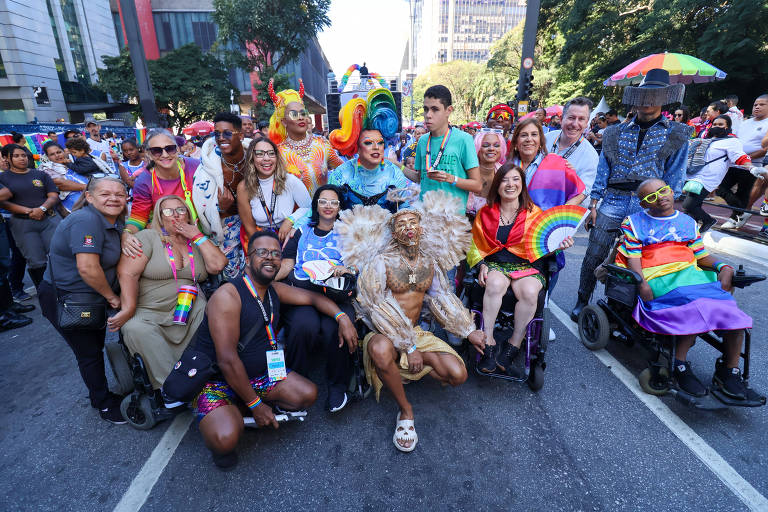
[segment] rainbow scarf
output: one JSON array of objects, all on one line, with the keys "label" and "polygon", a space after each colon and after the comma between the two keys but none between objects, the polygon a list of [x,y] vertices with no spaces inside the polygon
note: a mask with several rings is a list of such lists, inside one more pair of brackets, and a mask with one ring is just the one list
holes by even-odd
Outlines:
[{"label": "rainbow scarf", "polygon": [[473,241],[467,256],[467,261],[470,267],[474,267],[477,263],[486,257],[502,250],[506,250],[519,257],[528,260],[524,242],[524,235],[541,212],[540,208],[534,205],[531,211],[522,210],[519,214],[505,244],[500,243],[496,237],[500,221],[499,203],[483,206],[476,215],[472,230]]}]

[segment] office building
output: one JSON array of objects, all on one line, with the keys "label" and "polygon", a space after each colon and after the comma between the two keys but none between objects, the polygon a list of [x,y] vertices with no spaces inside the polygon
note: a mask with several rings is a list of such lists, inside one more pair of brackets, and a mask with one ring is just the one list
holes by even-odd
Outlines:
[{"label": "office building", "polygon": [[0,0],[0,25],[2,32],[0,39],[0,124],[22,124],[32,122],[54,122],[61,119],[67,122],[81,122],[86,113],[125,110],[123,105],[110,103],[105,95],[93,87],[98,79],[97,69],[103,66],[102,55],[117,55],[119,50],[112,23],[108,0]]},{"label": "office building", "polygon": [[491,45],[503,35],[524,20],[526,7],[526,0],[410,0],[411,8],[411,37],[406,51],[411,53],[413,61],[408,67],[416,73],[421,73],[432,64],[443,63],[453,60],[464,60],[472,62],[484,62],[488,59]]}]

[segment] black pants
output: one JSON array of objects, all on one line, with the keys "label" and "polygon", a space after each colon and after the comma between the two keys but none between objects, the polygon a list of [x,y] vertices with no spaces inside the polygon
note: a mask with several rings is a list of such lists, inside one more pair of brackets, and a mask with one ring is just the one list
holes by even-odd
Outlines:
[{"label": "black pants", "polygon": [[56,298],[54,288],[46,281],[42,281],[38,289],[38,297],[42,313],[65,340],[75,355],[82,378],[88,390],[92,407],[102,409],[115,406],[114,397],[109,391],[106,377],[103,351],[105,342],[106,328],[92,331],[64,331],[59,328],[56,310]]},{"label": "black pants", "polygon": [[682,204],[683,210],[695,220],[700,222],[704,225],[712,221],[714,219],[702,208],[702,204],[705,198],[709,195],[710,191],[703,188],[698,194],[695,194],[688,192]]},{"label": "black pants", "polygon": [[[286,362],[288,367],[304,376],[308,376],[313,359],[313,352],[322,351],[326,359],[326,377],[328,385],[339,388],[346,388],[351,377],[352,367],[352,360],[346,343],[339,349],[338,325],[334,318],[322,314],[311,306],[297,306],[287,308],[281,319],[285,328],[285,335],[284,339]],[[355,308],[349,303],[338,305],[353,321]]]},{"label": "black pants", "polygon": [[24,275],[26,267],[26,261],[16,244],[11,233],[10,227],[8,222],[4,222],[4,231],[6,232],[11,252],[11,259],[10,270],[6,269],[13,294],[24,290],[23,283]]},{"label": "black pants", "polygon": [[[11,260],[8,233],[5,226],[0,226],[0,314],[4,314],[13,303],[12,293],[8,278],[8,271],[11,264]],[[6,221],[0,221],[5,225]]]},{"label": "black pants", "polygon": [[[716,192],[718,196],[724,199],[729,206],[746,209],[752,205],[748,205],[750,195],[753,185],[757,178],[748,171],[740,168],[729,168],[726,174]],[[731,215],[732,220],[738,215],[742,213],[733,211]],[[737,192],[730,191],[735,184]]]},{"label": "black pants", "polygon": [[595,226],[590,230],[589,237],[589,243],[582,264],[580,275],[580,282],[578,292],[578,300],[584,302],[588,301],[592,294],[596,285],[597,279],[595,275],[595,271],[605,260],[613,247],[615,241],[616,235],[608,232],[608,230],[619,228],[624,219],[615,219],[607,216],[598,211]]}]

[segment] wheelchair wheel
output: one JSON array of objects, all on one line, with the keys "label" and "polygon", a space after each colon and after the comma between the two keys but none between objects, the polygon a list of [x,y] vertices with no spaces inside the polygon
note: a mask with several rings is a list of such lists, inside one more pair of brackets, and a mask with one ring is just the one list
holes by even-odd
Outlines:
[{"label": "wheelchair wheel", "polygon": [[150,398],[146,395],[141,395],[135,398],[133,394],[125,397],[121,403],[120,409],[123,416],[128,423],[133,427],[139,430],[150,430],[157,422],[154,416]]},{"label": "wheelchair wheel", "polygon": [[117,385],[115,392],[120,395],[126,395],[130,393],[134,390],[134,382],[133,375],[126,357],[125,352],[120,344],[116,343],[107,343],[105,346],[107,357],[114,374]]},{"label": "wheelchair wheel", "polygon": [[543,387],[544,383],[544,370],[540,363],[534,363],[531,367],[529,376],[527,382],[529,388],[533,391],[539,391]]},{"label": "wheelchair wheel", "polygon": [[611,332],[611,327],[607,316],[600,306],[596,305],[588,305],[581,312],[578,323],[580,340],[584,346],[591,350],[598,350],[606,347],[610,338]]},{"label": "wheelchair wheel", "polygon": [[638,377],[639,384],[643,391],[651,395],[660,396],[666,395],[669,391],[669,373],[668,369],[663,367],[656,369],[650,367],[643,370]]}]

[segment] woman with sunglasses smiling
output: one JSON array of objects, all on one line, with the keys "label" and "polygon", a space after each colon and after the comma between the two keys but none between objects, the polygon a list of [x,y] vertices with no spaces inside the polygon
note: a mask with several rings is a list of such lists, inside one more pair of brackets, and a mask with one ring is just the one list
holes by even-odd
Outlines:
[{"label": "woman with sunglasses smiling", "polygon": [[[299,228],[284,248],[280,270],[276,278],[298,287],[325,294],[350,318],[354,318],[351,289],[348,295],[342,293],[328,294],[324,289],[311,281],[317,277],[316,270],[322,266],[321,262],[327,262],[332,268],[332,277],[340,277],[350,274],[356,274],[357,270],[344,266],[334,225],[344,204],[343,191],[334,185],[325,185],[318,188],[313,197],[311,218],[307,226]],[[312,306],[295,306],[286,309],[284,314],[286,358],[289,367],[303,375],[309,375],[313,352],[323,351],[326,361],[326,376],[329,392],[326,408],[331,412],[337,412],[347,404],[346,388],[351,377],[352,360],[346,346],[339,346],[338,325],[334,319],[321,313]],[[354,279],[351,275],[344,279]]]},{"label": "woman with sunglasses smiling", "polygon": [[483,185],[482,193],[476,195],[470,191],[467,206],[467,213],[473,216],[481,207],[485,205],[488,194],[496,172],[506,161],[507,153],[507,145],[503,135],[503,130],[496,128],[479,128],[474,137],[474,142],[478,157],[480,174]]},{"label": "woman with sunglasses smiling", "polygon": [[245,179],[238,185],[237,194],[238,211],[248,239],[258,230],[270,230],[278,234],[281,242],[284,242],[292,230],[295,220],[305,216],[311,205],[311,198],[305,186],[296,176],[287,173],[283,160],[275,143],[265,137],[258,137],[251,142],[246,155]]},{"label": "woman with sunglasses smiling", "polygon": [[[207,279],[210,274],[218,274],[227,264],[226,256],[193,224],[189,207],[177,195],[167,195],[158,199],[155,205],[150,229],[139,231],[136,236],[143,248],[142,254],[135,258],[123,254],[117,269],[121,292],[121,311],[107,321],[111,331],[121,330],[126,345],[132,353],[140,353],[144,359],[154,390],[159,388],[195,333],[203,317],[206,304],[205,295],[199,291],[198,284]],[[177,306],[177,298],[183,286],[197,288],[197,295],[192,302],[186,321],[182,323],[174,314]]]},{"label": "woman with sunglasses smiling", "polygon": [[152,130],[148,135],[145,143],[150,160],[146,171],[139,174],[134,183],[133,191],[133,200],[130,216],[127,220],[122,242],[124,254],[131,257],[138,257],[142,250],[140,242],[134,235],[146,227],[156,202],[159,198],[168,195],[175,195],[182,198],[190,209],[193,224],[197,224],[197,214],[192,201],[192,192],[194,175],[200,160],[180,156],[175,137],[168,130]]}]

